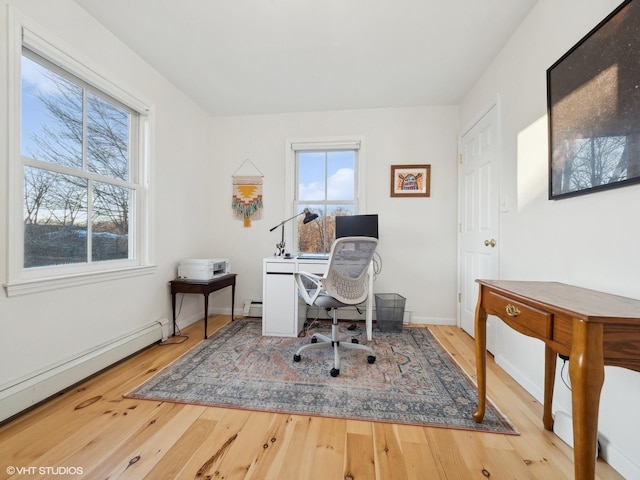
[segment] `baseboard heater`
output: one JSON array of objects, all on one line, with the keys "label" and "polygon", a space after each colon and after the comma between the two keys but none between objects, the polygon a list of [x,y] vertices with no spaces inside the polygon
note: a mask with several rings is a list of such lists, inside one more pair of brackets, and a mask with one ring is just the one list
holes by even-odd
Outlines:
[{"label": "baseboard heater", "polygon": [[60,363],[52,365],[42,370],[4,386],[0,387],[0,422],[7,419],[115,363],[166,337],[168,330],[168,319],[163,318],[128,334],[108,342]]},{"label": "baseboard heater", "polygon": [[244,304],[243,313],[244,317],[262,317],[262,302],[255,300],[247,300]]}]

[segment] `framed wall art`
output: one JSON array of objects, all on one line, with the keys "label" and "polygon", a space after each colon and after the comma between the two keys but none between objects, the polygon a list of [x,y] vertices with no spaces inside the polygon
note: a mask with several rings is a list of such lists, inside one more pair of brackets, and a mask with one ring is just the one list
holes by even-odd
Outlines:
[{"label": "framed wall art", "polygon": [[547,70],[547,101],[549,136],[549,199],[557,199],[640,182],[640,63],[637,58],[640,47],[640,2],[626,0]]},{"label": "framed wall art", "polygon": [[430,197],[431,165],[391,165],[391,184],[390,197]]}]

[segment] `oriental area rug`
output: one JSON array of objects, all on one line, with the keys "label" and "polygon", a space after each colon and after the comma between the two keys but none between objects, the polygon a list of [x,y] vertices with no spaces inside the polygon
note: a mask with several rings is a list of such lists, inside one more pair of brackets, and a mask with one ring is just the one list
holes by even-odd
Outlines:
[{"label": "oriental area rug", "polygon": [[377,354],[375,364],[368,364],[366,352],[342,349],[340,375],[332,378],[329,373],[333,365],[332,349],[309,350],[303,353],[301,362],[293,362],[294,354],[300,346],[309,342],[310,335],[315,331],[330,335],[330,322],[321,322],[303,338],[266,337],[261,335],[261,320],[245,319],[231,322],[203,341],[141,385],[124,396],[133,398],[273,412],[439,427],[508,434],[518,433],[491,401],[487,401],[486,413],[482,423],[476,425],[471,416],[477,405],[477,390],[468,377],[426,328],[405,328],[399,333],[385,333],[374,330],[373,341],[367,342],[363,327],[351,332],[341,325],[341,330],[371,346]]}]

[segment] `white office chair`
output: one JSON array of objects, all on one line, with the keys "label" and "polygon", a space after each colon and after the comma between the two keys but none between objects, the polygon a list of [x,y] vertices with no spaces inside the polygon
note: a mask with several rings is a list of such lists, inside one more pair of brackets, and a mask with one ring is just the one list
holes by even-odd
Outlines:
[{"label": "white office chair", "polygon": [[330,337],[315,332],[311,339],[311,343],[300,347],[294,356],[294,361],[298,363],[301,359],[301,353],[309,349],[326,348],[333,347],[334,353],[334,368],[330,371],[331,377],[336,377],[340,371],[340,360],[339,347],[362,350],[369,353],[367,359],[370,364],[374,363],[376,358],[372,348],[358,344],[355,338],[349,342],[344,342],[349,336],[340,336],[338,328],[337,309],[342,307],[360,304],[365,300],[368,294],[368,268],[374,254],[378,240],[370,237],[345,237],[336,240],[332,246],[326,273],[322,277],[308,272],[298,272],[294,274],[299,293],[308,305],[315,305],[328,311],[332,311],[332,332]]}]

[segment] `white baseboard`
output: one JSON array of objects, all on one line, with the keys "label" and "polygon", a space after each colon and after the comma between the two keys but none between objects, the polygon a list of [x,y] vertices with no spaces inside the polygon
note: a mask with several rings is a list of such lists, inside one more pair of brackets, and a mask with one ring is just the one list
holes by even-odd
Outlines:
[{"label": "white baseboard", "polygon": [[[424,317],[416,317],[410,308],[405,308],[403,316],[403,325],[413,324],[418,325],[456,325],[456,318]],[[262,317],[262,301],[258,300],[245,300],[243,304],[243,311],[242,313],[244,317]],[[366,308],[364,305],[359,307],[362,313],[360,313],[354,308],[343,308],[338,310],[338,318],[342,320],[365,320],[365,312]],[[322,310],[316,307],[310,307],[308,311],[308,318],[323,318],[324,314]],[[374,304],[372,309],[374,321],[376,318],[376,309]],[[225,313],[223,312],[214,312],[217,313]]]},{"label": "white baseboard", "polygon": [[[598,435],[599,447],[599,456],[608,464],[626,479],[631,479],[640,480],[640,467],[627,457],[617,448],[599,433]],[[543,403],[543,391],[530,381],[517,369],[502,357],[495,357],[496,364],[504,370],[518,383],[524,388],[541,403]],[[573,432],[572,419],[571,415],[563,410],[557,410],[554,414],[554,433],[563,441],[571,447],[573,447]]]},{"label": "white baseboard", "polygon": [[[599,433],[598,436],[598,446],[597,455],[626,479],[631,479],[640,480],[640,467],[628,458],[605,437]],[[571,415],[563,410],[557,410],[554,414],[554,426],[553,430],[556,435],[568,445],[573,448],[573,421]]]},{"label": "white baseboard", "polygon": [[435,325],[452,326],[456,326],[456,319],[447,317],[430,317],[412,316],[410,324],[419,325]]},{"label": "white baseboard", "polygon": [[599,443],[600,447],[599,452],[601,458],[627,480],[640,480],[640,466],[631,460],[626,456],[603,436],[599,434]]},{"label": "white baseboard", "polygon": [[0,387],[0,422],[46,399],[51,396],[150,345],[167,337],[169,329],[169,319],[163,318],[129,333],[55,365],[51,365],[39,371]]},{"label": "white baseboard", "polygon": [[543,403],[544,397],[543,390],[539,388],[536,384],[531,381],[509,362],[505,358],[504,356],[498,354],[494,357],[495,363],[499,366],[515,380],[519,384],[533,396],[538,402]]},{"label": "white baseboard", "polygon": [[[360,312],[354,307],[345,307],[338,309],[338,319],[343,320],[364,321],[366,318],[366,307],[363,305],[359,305]],[[331,318],[323,309],[313,306],[307,310],[307,318],[331,319]],[[412,321],[412,311],[406,308],[403,313],[403,324],[408,325],[406,324],[416,323]],[[374,306],[372,309],[372,317],[375,322],[376,319],[376,310]]]},{"label": "white baseboard", "polygon": [[560,438],[565,443],[569,446],[573,448],[573,430],[572,419],[571,415],[561,410],[557,410],[554,414],[554,419],[553,430],[554,434]]}]

